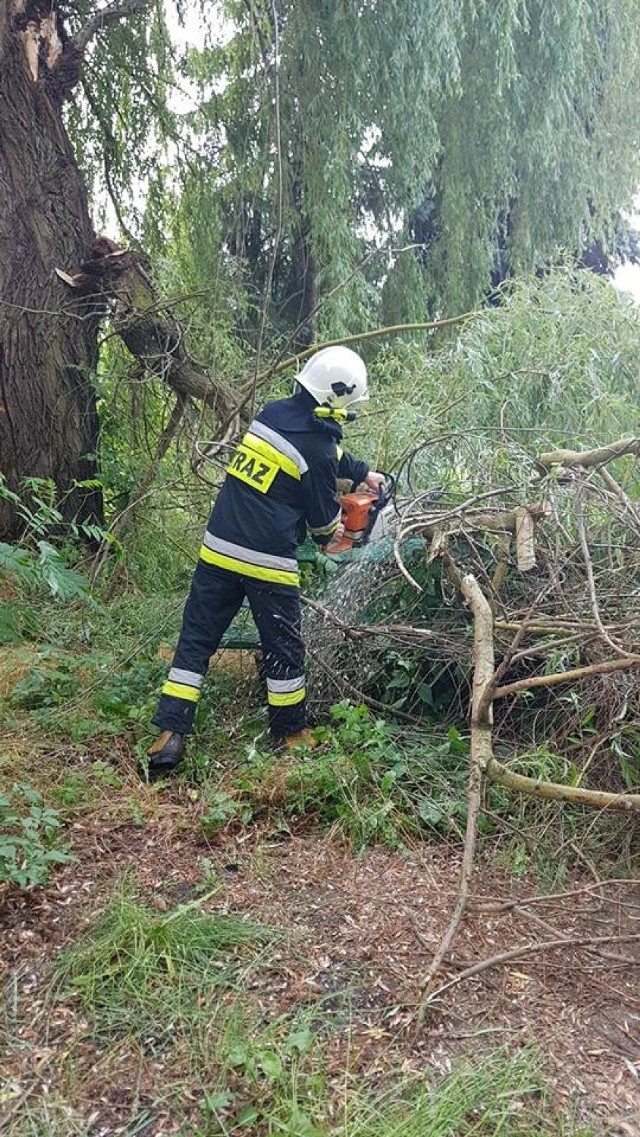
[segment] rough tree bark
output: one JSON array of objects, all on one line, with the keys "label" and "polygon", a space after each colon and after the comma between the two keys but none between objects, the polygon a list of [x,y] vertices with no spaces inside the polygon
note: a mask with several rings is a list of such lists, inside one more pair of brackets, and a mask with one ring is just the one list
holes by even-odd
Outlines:
[{"label": "rough tree bark", "polygon": [[[96,519],[101,517],[101,497],[96,489],[69,491],[74,481],[94,477],[98,425],[92,378],[96,357],[98,316],[93,305],[78,307],[54,272],[56,264],[86,260],[94,237],[88,210],[87,195],[62,118],[62,102],[79,78],[80,54],[63,28],[54,0],[0,0],[0,470],[14,491],[25,476],[52,477],[65,497],[63,508],[65,516]],[[0,539],[12,539],[20,524],[7,504],[0,501]]]},{"label": "rough tree bark", "polygon": [[[74,483],[95,477],[98,424],[93,378],[96,363],[98,322],[107,309],[120,336],[149,373],[172,386],[182,400],[192,396],[212,407],[224,424],[234,420],[234,404],[223,384],[205,373],[186,351],[180,324],[156,297],[143,259],[94,234],[89,214],[86,190],[63,121],[63,105],[79,81],[85,51],[95,35],[110,25],[144,11],[152,0],[118,0],[96,8],[73,38],[67,33],[57,0],[0,0],[0,470],[14,492],[25,477],[53,478],[61,495],[60,507],[66,519],[101,520],[102,497],[96,488],[74,488]],[[20,532],[20,520],[7,502],[0,500],[0,540],[11,540]]]}]

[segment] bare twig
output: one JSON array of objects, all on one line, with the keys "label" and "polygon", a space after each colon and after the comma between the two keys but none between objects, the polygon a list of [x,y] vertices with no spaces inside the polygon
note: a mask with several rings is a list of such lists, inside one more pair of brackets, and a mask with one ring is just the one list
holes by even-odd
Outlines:
[{"label": "bare twig", "polygon": [[601,466],[598,471],[600,477],[604,482],[608,489],[617,497],[624,507],[626,514],[632,519],[636,531],[640,534],[640,514],[631,500],[619,484],[613,477],[605,466]]},{"label": "bare twig", "polygon": [[578,532],[587,578],[587,583],[593,617],[601,636],[611,649],[619,656],[626,659],[640,659],[637,655],[629,652],[611,636],[605,627],[601,617],[596,588],[593,566],[587,539],[584,518],[584,490],[583,479],[580,475],[577,482],[575,497],[575,513]]},{"label": "bare twig", "polygon": [[493,956],[470,966],[434,991],[426,1000],[427,1007],[432,1004],[447,991],[470,978],[490,969],[526,956],[538,954],[560,948],[593,947],[606,944],[640,942],[640,934],[629,934],[598,937],[583,937],[579,938],[565,937],[529,944]]},{"label": "bare twig", "polygon": [[[562,892],[537,894],[526,898],[525,902],[529,907],[533,904],[550,904],[562,900],[571,899],[609,887],[617,888],[622,887],[629,887],[638,888],[638,878],[610,878]],[[491,900],[481,897],[469,897],[469,909],[475,912],[496,913],[505,912],[517,907],[523,902],[521,898],[515,898]],[[602,895],[598,898],[604,902],[619,904],[620,900],[618,896],[611,898]]]},{"label": "bare twig", "polygon": [[79,55],[83,55],[91,41],[100,30],[122,19],[130,18],[150,7],[151,0],[117,0],[113,4],[95,10],[90,16],[74,38],[74,46]]}]

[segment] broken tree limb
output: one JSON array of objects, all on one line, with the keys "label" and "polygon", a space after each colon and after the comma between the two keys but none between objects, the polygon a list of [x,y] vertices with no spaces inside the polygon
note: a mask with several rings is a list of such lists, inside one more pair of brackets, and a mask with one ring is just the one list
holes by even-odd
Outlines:
[{"label": "broken tree limb", "polygon": [[578,451],[566,449],[560,449],[542,454],[537,456],[536,460],[537,464],[547,470],[554,466],[590,468],[603,465],[618,458],[628,454],[640,455],[640,438],[630,438],[618,440],[605,446],[588,451]]},{"label": "broken tree limb", "polygon": [[486,777],[512,791],[547,800],[561,801],[593,808],[627,812],[640,812],[640,794],[622,794],[610,792],[590,790],[575,786],[543,781],[516,773],[505,766],[492,757],[486,765]]},{"label": "broken tree limb", "polygon": [[462,576],[452,560],[448,558],[448,571],[459,581],[459,588],[474,617],[473,678],[471,709],[471,734],[467,804],[467,822],[464,849],[459,880],[457,900],[452,917],[423,981],[416,1026],[419,1031],[423,1025],[430,1000],[429,985],[445,959],[465,911],[473,869],[477,834],[477,823],[481,802],[482,775],[492,757],[492,705],[485,698],[485,693],[494,678],[493,616],[490,605],[474,576],[470,574]]},{"label": "broken tree limb", "polygon": [[235,400],[226,383],[210,375],[191,356],[186,348],[184,329],[169,305],[158,299],[151,277],[149,264],[142,254],[120,248],[107,238],[100,237],[95,240],[91,257],[74,274],[58,269],[58,276],[83,296],[95,296],[115,302],[111,317],[113,327],[133,356],[138,359],[149,374],[162,380],[180,396],[195,399],[212,408],[218,421],[233,421],[237,414]]},{"label": "broken tree limb", "polygon": [[640,655],[629,658],[622,658],[604,661],[565,671],[546,675],[540,675],[516,681],[498,688],[493,693],[493,699],[503,698],[524,691],[578,681],[597,675],[626,670],[632,670],[640,667]]}]

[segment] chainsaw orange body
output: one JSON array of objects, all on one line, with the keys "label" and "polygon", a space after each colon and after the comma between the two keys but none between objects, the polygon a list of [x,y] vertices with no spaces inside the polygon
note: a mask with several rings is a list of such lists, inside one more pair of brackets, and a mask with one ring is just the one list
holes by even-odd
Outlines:
[{"label": "chainsaw orange body", "polygon": [[341,512],[341,521],[344,526],[344,533],[330,542],[324,550],[328,555],[350,551],[353,547],[366,543],[371,529],[372,510],[379,504],[378,494],[370,492],[352,492],[340,496]]},{"label": "chainsaw orange body", "polygon": [[382,513],[387,513],[390,508],[396,483],[390,474],[385,474],[385,481],[375,490],[360,492],[353,490],[340,496],[341,515],[340,519],[345,528],[340,537],[336,537],[324,548],[325,554],[348,553],[350,549],[358,548],[362,545],[368,545],[369,539],[378,540],[385,529],[381,529]]}]

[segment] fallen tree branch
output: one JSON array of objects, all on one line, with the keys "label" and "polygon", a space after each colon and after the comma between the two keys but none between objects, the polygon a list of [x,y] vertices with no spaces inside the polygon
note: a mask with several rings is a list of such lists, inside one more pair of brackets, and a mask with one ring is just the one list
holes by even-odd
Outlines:
[{"label": "fallen tree branch", "polygon": [[628,454],[640,455],[640,439],[635,437],[630,439],[621,439],[606,446],[587,451],[578,451],[566,449],[560,449],[542,454],[537,456],[536,461],[538,465],[546,469],[554,466],[590,468],[603,465],[618,458]]},{"label": "fallen tree branch", "polygon": [[577,947],[595,947],[606,944],[640,942],[640,934],[628,934],[599,937],[570,938],[566,937],[528,944],[493,956],[470,966],[434,991],[426,1000],[427,1007],[437,1000],[442,994],[470,978],[490,969],[523,957],[565,947],[570,949]]},{"label": "fallen tree branch", "polygon": [[[548,922],[536,912],[532,911],[524,905],[519,905],[517,909],[518,916],[521,916],[533,923],[553,938],[564,938],[561,930]],[[617,965],[638,966],[640,962],[632,957],[605,951],[595,947],[591,948],[587,947],[587,952],[595,957]]]},{"label": "fallen tree branch", "polygon": [[[500,913],[509,911],[523,903],[528,905],[537,904],[547,904],[569,899],[609,887],[617,888],[625,886],[637,888],[639,883],[637,878],[610,878],[582,886],[578,888],[555,893],[538,894],[530,897],[523,898],[512,898],[493,901],[480,897],[469,897],[469,909],[478,913]],[[619,897],[611,898],[600,896],[601,902],[621,904]]]},{"label": "fallen tree branch", "polygon": [[585,789],[580,787],[538,780],[512,771],[492,757],[486,765],[486,774],[489,779],[511,790],[546,800],[564,801],[573,804],[587,806],[591,808],[628,812],[640,812],[640,794],[623,794]]},{"label": "fallen tree branch", "polygon": [[628,658],[621,658],[588,665],[563,672],[536,676],[516,681],[498,688],[493,693],[494,700],[537,688],[553,686],[569,682],[578,681],[592,676],[620,671],[637,669],[640,665],[640,655]]},{"label": "fallen tree branch", "polygon": [[458,567],[448,558],[448,569],[459,581],[460,591],[471,609],[474,619],[473,678],[471,710],[471,735],[467,800],[467,821],[464,849],[455,908],[448,926],[423,981],[416,1026],[419,1031],[423,1025],[430,1000],[429,986],[447,954],[464,914],[474,865],[478,815],[480,811],[482,778],[483,772],[492,757],[491,727],[492,723],[492,706],[485,699],[485,693],[494,676],[493,615],[489,603],[475,578],[470,573],[460,578]]}]

